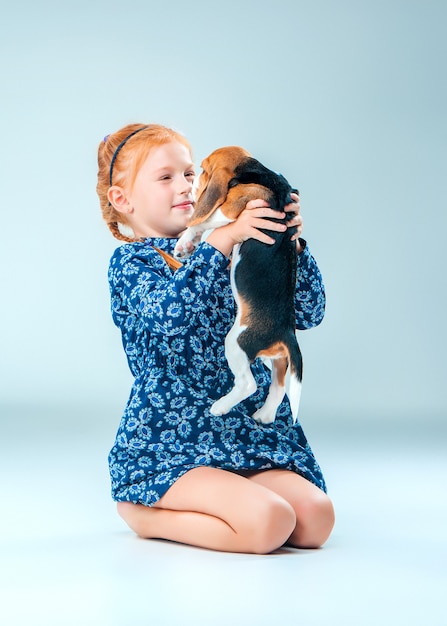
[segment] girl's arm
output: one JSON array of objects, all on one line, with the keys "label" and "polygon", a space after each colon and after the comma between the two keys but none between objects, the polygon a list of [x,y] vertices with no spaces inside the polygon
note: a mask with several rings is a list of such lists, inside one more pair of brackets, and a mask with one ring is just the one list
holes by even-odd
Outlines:
[{"label": "girl's arm", "polygon": [[306,241],[300,237],[303,230],[303,222],[300,212],[300,199],[298,194],[292,192],[291,197],[293,202],[286,206],[285,210],[290,216],[288,223],[296,227],[296,232],[291,239],[296,241],[298,260],[296,294],[295,298],[296,318],[296,327],[301,330],[317,326],[323,320],[325,309],[325,292],[321,274],[315,260],[310,253],[307,247]]},{"label": "girl's arm", "polygon": [[112,314],[117,325],[132,324],[138,319],[138,326],[146,327],[153,334],[174,335],[182,332],[187,327],[193,324],[195,320],[202,312],[207,313],[213,308],[213,292],[222,273],[228,266],[228,259],[235,244],[252,237],[267,243],[275,242],[259,229],[268,227],[272,230],[283,230],[286,226],[263,219],[271,217],[277,217],[277,213],[268,207],[265,202],[253,200],[247,203],[247,207],[235,221],[214,231],[208,236],[207,241],[200,244],[193,254],[175,274],[171,275],[159,253],[148,245],[142,244],[138,248],[121,246],[112,258],[109,273],[109,279],[112,295]]},{"label": "girl's arm", "polygon": [[172,274],[159,253],[148,245],[143,244],[138,248],[122,246],[113,255],[109,270],[109,279],[112,303],[112,313],[115,322],[119,327],[124,323],[132,323],[150,330],[151,334],[176,335],[192,324],[197,316],[207,311],[210,305],[209,301],[216,282],[228,265],[228,259],[220,252],[206,243],[202,243],[182,267]]},{"label": "girl's arm", "polygon": [[298,256],[297,281],[295,301],[296,311],[296,325],[299,330],[303,330],[314,327],[321,323],[324,316],[326,299],[324,286],[321,274],[316,262],[309,250],[305,241],[300,238],[299,243],[302,251]]}]

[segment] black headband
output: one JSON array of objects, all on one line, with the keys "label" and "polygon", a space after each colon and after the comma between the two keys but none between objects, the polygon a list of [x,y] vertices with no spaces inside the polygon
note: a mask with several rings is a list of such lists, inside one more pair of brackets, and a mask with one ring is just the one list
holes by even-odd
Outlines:
[{"label": "black headband", "polygon": [[127,141],[133,136],[137,133],[147,128],[148,128],[148,126],[144,126],[136,130],[129,135],[119,144],[114,153],[110,164],[109,179],[109,183],[111,187],[112,185],[112,181],[113,167],[116,159],[120,151]]}]

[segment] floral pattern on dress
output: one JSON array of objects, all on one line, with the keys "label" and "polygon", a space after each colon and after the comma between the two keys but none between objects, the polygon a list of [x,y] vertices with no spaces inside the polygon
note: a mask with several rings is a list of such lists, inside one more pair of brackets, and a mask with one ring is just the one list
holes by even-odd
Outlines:
[{"label": "floral pattern on dress", "polygon": [[[275,421],[268,425],[259,424],[250,417],[265,401],[270,383],[270,371],[259,358],[251,366],[258,387],[255,393],[223,416],[213,416],[209,410],[213,402],[233,388],[233,376],[225,359],[224,340],[235,319],[235,305],[230,284],[228,259],[205,241],[175,274],[154,247],[172,254],[177,239],[153,238],[120,246],[113,255],[109,267],[112,318],[121,331],[123,345],[134,381],[109,459],[113,498],[117,501],[129,501],[150,506],[157,502],[178,478],[194,467],[209,466],[228,470],[284,468],[297,472],[326,492],[324,479],[299,422],[294,423],[287,396],[278,408]],[[318,325],[324,316],[325,294],[321,274],[307,246],[299,256],[296,295],[296,328],[303,330]]]}]

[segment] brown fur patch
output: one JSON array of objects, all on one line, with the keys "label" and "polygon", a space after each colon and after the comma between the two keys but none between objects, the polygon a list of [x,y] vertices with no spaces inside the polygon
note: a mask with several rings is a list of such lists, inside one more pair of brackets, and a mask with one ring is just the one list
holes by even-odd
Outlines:
[{"label": "brown fur patch", "polygon": [[261,356],[274,359],[275,358],[289,358],[289,351],[286,345],[282,342],[278,342],[262,350],[258,354],[258,356]]},{"label": "brown fur patch", "polygon": [[285,387],[285,383],[286,373],[287,372],[289,359],[285,357],[283,358],[273,360],[272,367],[276,369],[278,382],[280,386]]}]

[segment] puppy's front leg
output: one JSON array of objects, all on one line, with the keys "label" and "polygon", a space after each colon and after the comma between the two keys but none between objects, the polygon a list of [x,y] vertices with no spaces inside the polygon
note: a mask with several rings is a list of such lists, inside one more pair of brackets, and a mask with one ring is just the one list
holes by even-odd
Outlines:
[{"label": "puppy's front leg", "polygon": [[178,259],[188,257],[198,245],[200,241],[201,237],[203,233],[206,229],[204,223],[189,227],[188,227],[182,235],[178,241],[174,249],[174,257]]},{"label": "puppy's front leg", "polygon": [[174,258],[181,258],[189,256],[200,242],[202,236],[205,231],[214,229],[228,224],[235,220],[228,217],[218,208],[214,213],[203,222],[189,226],[185,232],[182,235],[176,245],[174,251]]}]

